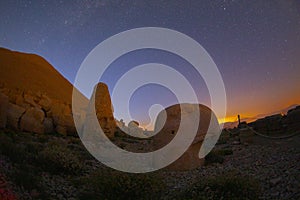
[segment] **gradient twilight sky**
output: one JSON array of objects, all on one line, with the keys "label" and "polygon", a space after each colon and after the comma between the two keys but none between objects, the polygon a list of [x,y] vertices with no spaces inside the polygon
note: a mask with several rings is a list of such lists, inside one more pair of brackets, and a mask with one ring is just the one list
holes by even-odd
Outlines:
[{"label": "gradient twilight sky", "polygon": [[[245,117],[275,111],[300,102],[300,2],[296,0],[260,0],[246,1],[224,0],[220,1],[178,0],[169,1],[161,0],[143,1],[145,0],[125,1],[118,0],[50,1],[41,0],[33,1],[11,1],[0,1],[0,46],[13,50],[38,54],[44,57],[48,61],[71,82],[74,81],[76,73],[84,59],[91,50],[102,41],[115,34],[129,29],[141,27],[163,27],[179,31],[191,37],[200,43],[212,57],[218,67],[223,78],[227,93],[228,111],[227,115],[229,120],[239,114]],[[210,99],[207,89],[200,75],[195,72],[191,65],[179,57],[167,52],[150,49],[132,52],[122,56],[113,63],[101,79],[108,84],[111,93],[116,82],[124,73],[137,65],[156,62],[171,66],[183,74],[190,81],[198,96],[199,102],[209,105]],[[144,124],[149,123],[148,109],[154,104],[170,105],[176,102],[174,95],[165,88],[157,85],[147,85],[137,90],[130,100],[130,111],[133,118]],[[115,110],[117,119],[122,118],[122,114]],[[112,102],[116,106],[123,101],[119,100]]]}]

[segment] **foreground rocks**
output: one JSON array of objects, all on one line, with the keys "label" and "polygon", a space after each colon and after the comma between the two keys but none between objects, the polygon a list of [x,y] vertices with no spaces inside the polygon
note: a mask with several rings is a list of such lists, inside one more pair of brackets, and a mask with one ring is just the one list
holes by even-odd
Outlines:
[{"label": "foreground rocks", "polygon": [[[239,177],[248,176],[258,181],[261,189],[259,199],[287,199],[298,200],[300,197],[299,166],[300,152],[298,142],[300,137],[299,135],[292,138],[281,140],[270,140],[254,136],[253,143],[234,145],[229,139],[226,143],[215,146],[215,150],[231,149],[233,153],[225,156],[223,164],[215,163],[198,167],[196,169],[185,171],[179,171],[161,170],[157,172],[166,184],[162,189],[164,193],[159,199],[181,199],[176,196],[186,189],[193,186],[194,182],[204,182],[208,179],[226,174],[232,171]],[[16,196],[22,199],[80,199],[79,193],[83,186],[77,184],[77,180],[83,180],[92,175],[96,169],[104,173],[108,168],[97,161],[86,153],[78,138],[66,137],[47,136],[46,139],[43,135],[22,133],[14,136],[20,143],[15,143],[16,147],[29,144],[35,144],[39,147],[44,148],[50,145],[59,144],[69,149],[78,156],[86,155],[80,161],[83,165],[83,169],[78,175],[52,174],[48,172],[42,172],[36,175],[39,179],[35,186],[29,190],[15,184],[12,175],[17,173],[26,163],[18,165],[10,160],[10,157],[0,154],[0,173],[7,175],[6,179],[10,189]],[[33,163],[27,164],[37,172],[41,172],[40,163]],[[43,196],[37,187],[45,187]],[[205,193],[213,193],[212,188],[206,188]],[[118,180],[115,179],[117,187],[124,187],[124,185],[118,185]],[[98,197],[91,195],[89,199]]]}]

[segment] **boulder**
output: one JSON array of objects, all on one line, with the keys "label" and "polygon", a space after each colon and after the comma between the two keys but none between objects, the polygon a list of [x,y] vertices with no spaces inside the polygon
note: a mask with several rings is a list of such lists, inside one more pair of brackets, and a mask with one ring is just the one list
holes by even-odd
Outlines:
[{"label": "boulder", "polygon": [[44,126],[44,122],[45,116],[44,112],[40,109],[36,107],[34,108],[29,108],[22,117],[21,119],[20,126],[21,130],[24,131],[35,133],[42,134],[45,132]]},{"label": "boulder", "polygon": [[47,135],[48,134],[54,133],[54,128],[53,119],[51,118],[47,118],[47,116],[44,120],[44,124],[43,122],[44,127],[44,131]]},{"label": "boulder", "polygon": [[0,128],[5,128],[7,123],[7,110],[9,103],[9,98],[5,95],[1,93],[0,94]]},{"label": "boulder", "polygon": [[47,117],[52,117],[56,132],[63,135],[76,135],[76,130],[72,115],[71,106],[67,104],[58,102],[56,102],[51,106],[51,110],[48,112],[47,113]]},{"label": "boulder", "polygon": [[[177,104],[172,106],[171,106],[160,112],[156,120],[154,130],[157,134],[153,138],[153,142],[155,150],[162,148],[170,142],[175,136],[179,128],[181,120],[181,117],[184,117],[188,124],[195,121],[195,113],[197,114],[195,106],[199,106],[200,118],[197,133],[192,143],[185,153],[177,160],[168,166],[167,169],[174,170],[188,170],[193,169],[200,166],[204,164],[204,158],[199,159],[199,152],[203,142],[206,135],[211,121],[214,126],[219,127],[219,125],[216,117],[212,110],[205,106],[200,104]],[[181,106],[183,107],[182,114],[181,113]]]},{"label": "boulder", "polygon": [[15,130],[19,130],[19,122],[21,118],[21,117],[25,112],[26,110],[23,108],[17,105],[10,103],[9,103],[7,111],[7,127]]}]

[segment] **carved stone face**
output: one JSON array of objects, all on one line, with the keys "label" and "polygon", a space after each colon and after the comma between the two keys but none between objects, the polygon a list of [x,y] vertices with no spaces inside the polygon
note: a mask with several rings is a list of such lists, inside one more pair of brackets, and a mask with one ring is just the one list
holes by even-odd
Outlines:
[{"label": "carved stone face", "polygon": [[114,137],[114,135],[116,128],[116,122],[113,115],[112,105],[108,88],[104,83],[100,83],[95,86],[92,98],[96,99],[95,100],[95,109],[91,109],[91,105],[92,107],[94,105],[90,102],[88,111],[87,120],[90,121],[89,117],[94,115],[94,113],[89,113],[95,110],[98,122],[101,127],[102,131],[106,134],[107,137],[112,138]]},{"label": "carved stone face", "polygon": [[113,117],[101,117],[99,118],[98,119],[99,123],[104,133],[109,137],[113,135],[115,131],[116,126],[115,125],[115,121]]}]

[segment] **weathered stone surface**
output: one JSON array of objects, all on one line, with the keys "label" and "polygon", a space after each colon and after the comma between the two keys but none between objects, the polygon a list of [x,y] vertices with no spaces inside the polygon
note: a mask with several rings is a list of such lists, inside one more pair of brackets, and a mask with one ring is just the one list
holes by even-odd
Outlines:
[{"label": "weathered stone surface", "polygon": [[51,118],[45,118],[43,123],[44,127],[44,132],[47,134],[54,133],[55,130],[54,129],[53,119]]},{"label": "weathered stone surface", "polygon": [[15,130],[19,130],[19,123],[21,116],[25,113],[25,109],[21,107],[11,103],[9,103],[7,111],[7,127]]},{"label": "weathered stone surface", "polygon": [[[95,86],[94,91],[89,106],[87,115],[86,120],[89,121],[94,114],[93,111],[95,111],[100,126],[103,131],[106,135],[107,137],[112,138],[114,137],[114,134],[116,130],[116,123],[113,114],[112,105],[110,96],[107,85],[103,83],[99,83]],[[92,108],[93,104],[93,99],[95,99],[95,109]],[[93,127],[89,128],[93,129]]]},{"label": "weathered stone surface", "polygon": [[38,103],[41,107],[41,108],[47,112],[51,109],[52,104],[52,100],[47,96],[45,95],[41,95],[41,98]]},{"label": "weathered stone surface", "polygon": [[22,117],[21,119],[20,126],[21,130],[24,131],[35,133],[42,134],[45,132],[44,128],[44,124],[43,124],[45,116],[44,112],[40,109],[35,107],[36,108],[29,108]]},{"label": "weathered stone surface", "polygon": [[130,135],[136,137],[141,137],[139,138],[146,137],[144,134],[143,129],[139,127],[139,123],[136,121],[130,121],[128,124],[128,130]]},{"label": "weathered stone surface", "polygon": [[7,107],[8,109],[9,100],[7,96],[1,93],[0,94],[0,128],[5,128],[7,123]]},{"label": "weathered stone surface", "polygon": [[184,107],[182,115],[186,119],[191,118],[187,121],[194,122],[195,105],[199,107],[200,117],[198,129],[196,136],[193,141],[192,144],[184,154],[176,161],[167,167],[168,169],[173,170],[189,170],[198,167],[204,163],[204,158],[199,159],[199,152],[205,136],[206,136],[209,126],[211,119],[212,123],[218,126],[218,122],[216,117],[214,113],[207,107],[203,105],[194,104],[177,104],[167,108],[159,113],[155,125],[155,132],[159,131],[153,138],[153,142],[155,149],[159,149],[163,147],[169,143],[175,136],[179,128],[181,120],[181,109],[180,105]]},{"label": "weathered stone surface", "polygon": [[50,112],[49,112],[47,113],[47,117],[50,117],[50,115],[53,119],[54,124],[56,128],[55,129],[57,132],[63,135],[74,135],[76,134],[76,130],[72,115],[71,109],[70,105],[69,105],[62,103],[57,102],[52,105]]},{"label": "weathered stone surface", "polygon": [[30,106],[35,107],[41,107],[34,101],[35,97],[30,94],[26,93],[24,95],[24,101],[30,105]]}]

